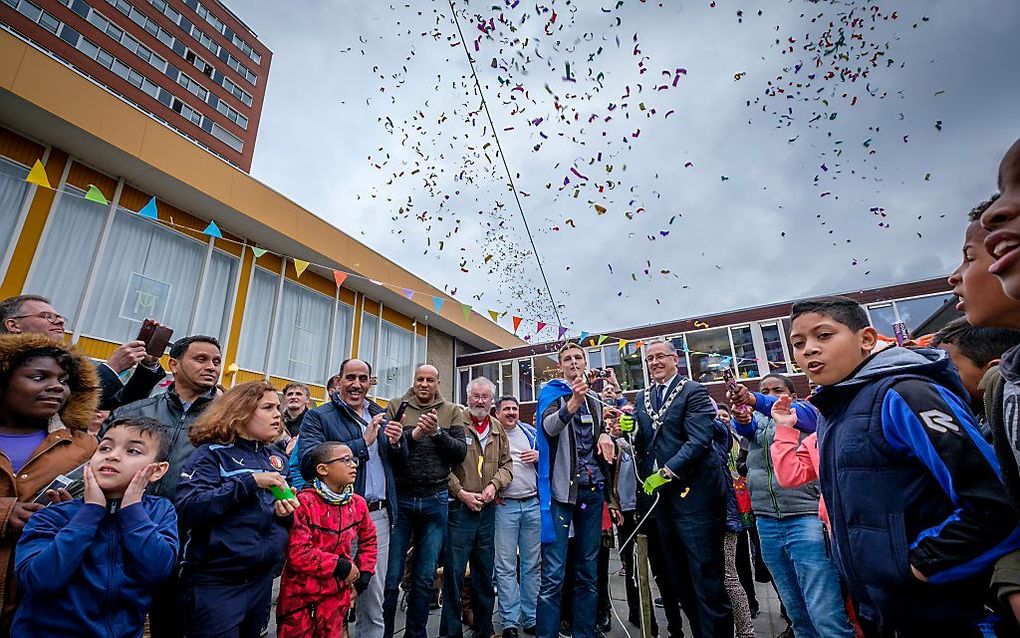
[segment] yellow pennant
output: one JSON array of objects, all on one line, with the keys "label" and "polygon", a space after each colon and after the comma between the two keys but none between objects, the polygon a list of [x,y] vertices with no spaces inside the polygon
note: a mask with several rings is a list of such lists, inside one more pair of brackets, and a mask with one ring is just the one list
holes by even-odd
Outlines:
[{"label": "yellow pennant", "polygon": [[40,160],[36,160],[26,179],[26,182],[52,189],[52,187],[49,181],[43,165]]},{"label": "yellow pennant", "polygon": [[293,260],[298,279],[308,267],[310,262],[303,260],[294,258]]}]

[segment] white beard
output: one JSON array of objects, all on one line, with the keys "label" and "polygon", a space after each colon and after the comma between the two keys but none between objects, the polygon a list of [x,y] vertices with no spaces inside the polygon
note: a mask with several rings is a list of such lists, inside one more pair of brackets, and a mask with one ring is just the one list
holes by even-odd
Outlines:
[{"label": "white beard", "polygon": [[483,407],[469,407],[468,410],[471,416],[478,420],[482,420],[489,415],[489,410]]}]

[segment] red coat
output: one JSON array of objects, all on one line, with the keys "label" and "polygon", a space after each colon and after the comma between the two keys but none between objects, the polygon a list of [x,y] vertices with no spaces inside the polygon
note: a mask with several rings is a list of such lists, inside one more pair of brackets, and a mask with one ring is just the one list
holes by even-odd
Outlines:
[{"label": "red coat", "polygon": [[[302,505],[295,511],[277,605],[278,638],[324,638],[344,635],[344,617],[353,602],[353,588],[334,575],[340,560],[352,562],[362,574],[374,575],[377,559],[377,545],[376,532],[364,498],[355,494],[346,505],[329,505],[310,487],[299,492],[297,497]],[[356,540],[358,544],[358,555],[352,560],[352,544]]]}]

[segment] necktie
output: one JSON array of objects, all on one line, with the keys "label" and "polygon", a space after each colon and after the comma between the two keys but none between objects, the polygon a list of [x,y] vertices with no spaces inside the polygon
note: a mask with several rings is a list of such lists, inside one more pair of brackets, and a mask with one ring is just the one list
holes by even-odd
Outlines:
[{"label": "necktie", "polygon": [[665,389],[663,385],[660,384],[655,386],[655,408],[657,411],[662,408],[664,389]]}]

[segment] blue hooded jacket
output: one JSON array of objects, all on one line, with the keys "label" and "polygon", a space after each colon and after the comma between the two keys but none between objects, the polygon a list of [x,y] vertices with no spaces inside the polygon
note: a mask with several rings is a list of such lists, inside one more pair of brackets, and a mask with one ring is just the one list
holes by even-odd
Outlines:
[{"label": "blue hooded jacket", "polygon": [[88,636],[114,638],[136,638],[142,635],[154,588],[173,574],[177,561],[178,542],[176,513],[169,499],[147,495],[139,502],[109,514],[105,507],[78,499],[49,506],[31,516],[18,542],[15,554],[15,572],[23,597],[13,622],[11,635],[23,638],[62,636]]},{"label": "blue hooded jacket", "polygon": [[[991,569],[998,558],[1020,547],[1017,518],[1005,494],[998,463],[988,444],[984,441],[967,406],[966,393],[947,353],[941,350],[892,347],[871,356],[846,380],[823,388],[811,399],[823,417],[818,426],[820,481],[831,521],[837,562],[863,618],[876,622],[885,630],[940,625],[951,636],[954,626],[971,625],[988,620],[984,605]],[[911,566],[924,575],[928,582],[921,582],[912,575]]]},{"label": "blue hooded jacket", "polygon": [[572,391],[569,385],[563,379],[553,379],[541,387],[536,414],[536,442],[539,455],[537,478],[541,517],[541,543],[549,543],[555,541],[555,529],[553,523],[551,511],[552,495],[550,478],[551,460],[549,442],[541,423],[542,416],[549,407],[560,398],[571,395]]}]

